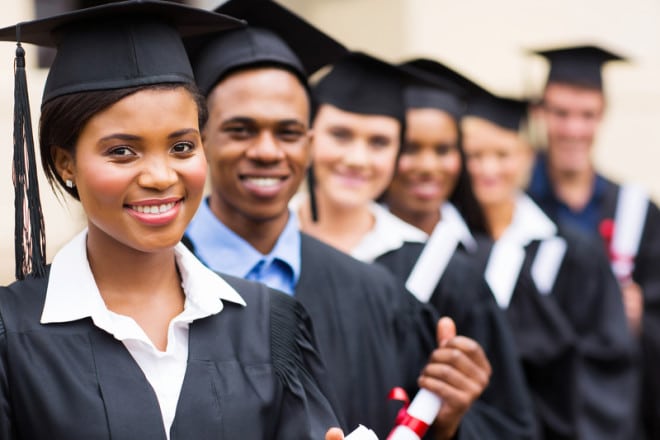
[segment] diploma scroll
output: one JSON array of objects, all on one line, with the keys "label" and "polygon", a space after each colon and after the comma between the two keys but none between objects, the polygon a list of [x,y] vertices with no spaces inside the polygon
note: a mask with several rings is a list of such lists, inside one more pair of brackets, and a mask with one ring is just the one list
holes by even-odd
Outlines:
[{"label": "diploma scroll", "polygon": [[[429,391],[424,389],[420,389],[410,404],[402,408],[397,419],[396,425],[389,435],[387,440],[420,440],[425,434],[429,427],[435,419],[442,405],[442,400],[436,395]],[[405,391],[396,388],[393,393],[398,391],[405,393]],[[398,397],[392,397],[398,400],[405,400]]]},{"label": "diploma scroll", "polygon": [[379,440],[375,433],[371,430],[362,425],[361,425],[347,436],[343,440]]}]

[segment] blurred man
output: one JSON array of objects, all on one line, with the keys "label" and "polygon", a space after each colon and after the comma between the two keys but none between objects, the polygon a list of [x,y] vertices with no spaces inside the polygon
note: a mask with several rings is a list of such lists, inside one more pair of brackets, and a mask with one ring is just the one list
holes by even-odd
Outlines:
[{"label": "blurred man", "polygon": [[626,313],[630,328],[640,341],[644,362],[643,411],[647,438],[660,438],[660,380],[653,370],[660,360],[660,275],[657,269],[660,264],[660,213],[643,189],[633,185],[619,185],[598,174],[593,163],[592,150],[606,107],[601,70],[603,64],[610,61],[624,61],[623,57],[595,46],[578,46],[536,52],[550,60],[550,71],[542,99],[534,112],[542,121],[547,131],[547,150],[539,155],[528,191],[535,200],[555,221],[601,237],[610,257],[612,268],[620,283]]}]

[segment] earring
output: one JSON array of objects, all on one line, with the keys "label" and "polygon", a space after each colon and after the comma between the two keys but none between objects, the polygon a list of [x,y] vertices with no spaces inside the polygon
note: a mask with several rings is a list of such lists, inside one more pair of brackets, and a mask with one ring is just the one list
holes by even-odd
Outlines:
[{"label": "earring", "polygon": [[65,183],[68,188],[74,188],[75,184],[74,183],[71,179],[67,179],[66,178]]}]

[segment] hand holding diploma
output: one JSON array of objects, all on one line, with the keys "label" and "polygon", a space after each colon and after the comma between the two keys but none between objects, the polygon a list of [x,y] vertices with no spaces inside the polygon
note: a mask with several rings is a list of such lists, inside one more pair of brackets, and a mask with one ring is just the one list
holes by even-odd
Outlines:
[{"label": "hand holding diploma", "polygon": [[[408,413],[424,422],[432,422],[435,417],[434,430],[436,439],[448,439],[454,436],[464,415],[473,403],[482,393],[488,384],[492,370],[484,351],[478,343],[467,337],[457,336],[454,321],[444,316],[438,323],[437,330],[438,347],[432,354],[418,381],[419,385],[422,389],[415,398],[408,409]],[[414,438],[403,433],[399,434],[395,428],[389,438],[391,440]],[[424,414],[430,410],[436,414]]]}]

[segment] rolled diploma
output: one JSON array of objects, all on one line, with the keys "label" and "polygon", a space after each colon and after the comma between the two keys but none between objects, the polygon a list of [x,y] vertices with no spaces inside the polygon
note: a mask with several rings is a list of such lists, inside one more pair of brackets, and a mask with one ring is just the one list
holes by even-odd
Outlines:
[{"label": "rolled diploma", "polygon": [[375,433],[371,430],[362,425],[358,425],[360,426],[350,434],[343,439],[346,440],[379,440]]},{"label": "rolled diploma", "polygon": [[[419,420],[430,426],[435,419],[442,405],[442,401],[438,396],[423,388],[418,391],[408,408],[407,413],[414,418]],[[388,440],[420,440],[422,436],[418,436],[415,432],[405,425],[400,425],[395,427],[388,437]]]}]

